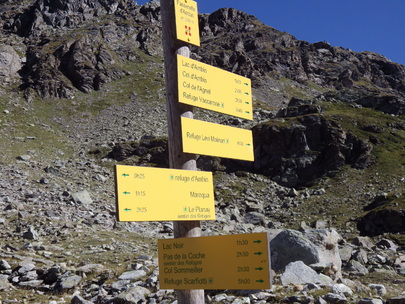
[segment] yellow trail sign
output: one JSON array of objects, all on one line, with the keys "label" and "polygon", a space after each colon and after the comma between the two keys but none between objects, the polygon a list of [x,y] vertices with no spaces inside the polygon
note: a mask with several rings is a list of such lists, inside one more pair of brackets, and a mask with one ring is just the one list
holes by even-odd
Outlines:
[{"label": "yellow trail sign", "polygon": [[194,0],[175,0],[174,3],[175,10],[176,28],[176,33],[177,39],[197,46],[200,46],[199,26],[197,4]]},{"label": "yellow trail sign", "polygon": [[117,212],[118,221],[160,221],[215,220],[215,211],[212,173],[208,172],[144,167],[118,165],[115,167]]},{"label": "yellow trail sign", "polygon": [[271,288],[269,253],[268,246],[267,233],[254,233],[248,234],[202,237],[158,240],[158,248],[160,285],[161,289],[267,289]]},{"label": "yellow trail sign", "polygon": [[186,153],[190,153],[207,155],[230,158],[250,161],[254,160],[253,142],[252,131],[197,120],[181,117],[183,150]]},{"label": "yellow trail sign", "polygon": [[185,57],[177,54],[178,81],[179,101],[183,103],[246,119],[253,120],[252,103],[252,92],[250,79]]}]

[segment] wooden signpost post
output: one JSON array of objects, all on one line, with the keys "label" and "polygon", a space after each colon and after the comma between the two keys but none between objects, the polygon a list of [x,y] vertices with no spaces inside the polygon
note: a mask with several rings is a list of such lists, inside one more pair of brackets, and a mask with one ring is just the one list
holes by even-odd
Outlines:
[{"label": "wooden signpost post", "polygon": [[[169,145],[169,160],[171,168],[190,170],[197,170],[196,161],[196,156],[192,154],[187,154],[182,151],[181,136],[181,117],[193,118],[192,106],[182,104],[178,102],[177,75],[177,55],[181,55],[188,58],[191,52],[187,46],[188,40],[184,42],[177,39],[176,16],[175,11],[174,2],[178,0],[161,0],[162,28],[166,86],[166,97],[167,113]],[[175,238],[188,237],[201,237],[200,221],[175,221],[173,224]],[[204,304],[204,290],[200,289],[194,289],[192,290],[179,290],[177,293],[177,300],[179,304]],[[196,8],[193,17],[193,25],[192,34],[195,33],[198,37],[198,45],[199,42],[198,13]],[[186,1],[191,5],[197,7],[196,2],[189,0],[179,0],[184,3]]]},{"label": "wooden signpost post", "polygon": [[159,240],[159,264],[161,288],[177,289],[177,304],[204,304],[204,289],[263,289],[270,288],[268,241],[266,233],[207,237],[201,237],[200,220],[215,220],[215,209],[212,173],[197,171],[195,153],[250,161],[254,160],[252,131],[195,120],[192,111],[195,106],[250,120],[253,118],[251,84],[250,79],[190,59],[189,44],[200,46],[197,3],[192,0],[161,0],[162,29],[165,69],[169,159],[170,169],[164,169],[117,165],[115,169],[117,208],[117,220],[122,221],[173,221],[174,239],[168,240]]}]

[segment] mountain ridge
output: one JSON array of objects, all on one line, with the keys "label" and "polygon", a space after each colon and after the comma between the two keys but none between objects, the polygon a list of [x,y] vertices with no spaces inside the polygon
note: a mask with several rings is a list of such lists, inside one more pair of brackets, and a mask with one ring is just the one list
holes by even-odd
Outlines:
[{"label": "mountain ridge", "polygon": [[[0,154],[0,257],[10,263],[10,268],[0,259],[0,291],[0,302],[24,298],[31,303],[44,303],[53,298],[72,297],[72,303],[83,302],[118,303],[139,284],[148,304],[174,301],[173,293],[158,290],[155,239],[172,237],[172,224],[168,222],[116,222],[115,214],[114,165],[121,164],[168,168],[165,93],[161,39],[160,7],[156,0],[139,7],[131,0],[61,1],[40,0],[30,1],[0,0],[0,137],[3,144]],[[246,162],[199,155],[196,163],[200,170],[213,171],[217,221],[202,222],[203,235],[278,231],[292,229],[328,234],[336,229],[342,239],[326,246],[341,251],[343,280],[338,281],[356,290],[355,294],[339,301],[357,303],[367,296],[377,297],[368,283],[384,283],[388,295],[379,295],[384,301],[400,295],[405,266],[404,144],[405,140],[404,99],[405,67],[374,53],[358,53],[330,45],[326,42],[309,43],[265,25],[256,18],[238,10],[227,8],[200,16],[201,48],[191,47],[191,58],[252,78],[254,119],[250,121],[194,108],[194,118],[252,130],[254,138],[255,162]],[[275,290],[261,295],[268,302],[296,303],[334,302],[326,297],[332,287],[320,287],[306,295],[281,284],[279,271],[275,276]],[[118,278],[124,271],[143,270],[145,275],[127,284]],[[334,276],[333,266],[315,265],[315,270]],[[67,279],[84,297],[73,296]],[[227,291],[229,303],[241,295]],[[32,271],[25,272],[23,266],[33,262]],[[261,303],[254,294],[245,301]],[[214,291],[207,296],[221,301]]]}]

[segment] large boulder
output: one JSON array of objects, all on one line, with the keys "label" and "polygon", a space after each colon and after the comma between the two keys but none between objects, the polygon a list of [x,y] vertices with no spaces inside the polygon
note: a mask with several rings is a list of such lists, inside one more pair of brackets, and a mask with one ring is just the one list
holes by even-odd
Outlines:
[{"label": "large boulder", "polygon": [[268,121],[257,125],[252,129],[255,146],[255,161],[251,163],[231,160],[224,160],[223,162],[229,170],[238,170],[242,168],[269,176],[275,181],[284,186],[289,187],[310,186],[314,180],[323,176],[331,176],[345,165],[360,169],[365,168],[372,164],[373,160],[371,155],[372,145],[368,142],[360,139],[351,133],[344,130],[338,123],[326,119],[317,113],[298,117],[285,123],[277,121]]},{"label": "large boulder", "polygon": [[374,236],[381,235],[385,233],[405,233],[405,195],[399,192],[395,194],[386,196],[382,198],[377,198],[369,205],[364,208],[368,211],[358,222],[357,226],[362,235]]},{"label": "large boulder", "polygon": [[334,281],[329,277],[323,274],[319,274],[314,270],[305,264],[301,261],[297,261],[291,263],[287,265],[284,272],[280,278],[282,284],[285,285],[293,284],[297,285],[304,284],[311,284],[332,285]]},{"label": "large boulder", "polygon": [[336,279],[341,277],[341,267],[342,263],[339,255],[338,242],[341,238],[339,234],[334,230],[318,229],[320,230],[308,230],[303,232],[292,230],[285,230],[276,235],[270,242],[271,261],[272,267],[275,271],[283,271],[289,263],[297,261],[301,261],[307,265],[312,265],[314,268],[323,270],[332,277]]},{"label": "large boulder", "polygon": [[8,84],[8,83],[12,82],[15,78],[19,77],[18,72],[22,67],[20,58],[16,51],[11,46],[5,45],[0,45],[0,85]]}]

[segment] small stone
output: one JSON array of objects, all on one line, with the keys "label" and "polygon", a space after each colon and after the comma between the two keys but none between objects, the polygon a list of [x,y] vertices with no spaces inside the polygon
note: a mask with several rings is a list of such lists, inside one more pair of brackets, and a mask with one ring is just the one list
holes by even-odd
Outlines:
[{"label": "small stone", "polygon": [[10,284],[8,280],[8,276],[4,275],[0,275],[0,291],[7,290],[9,287],[10,289]]},{"label": "small stone", "polygon": [[384,302],[380,299],[375,299],[367,298],[363,298],[365,299],[361,299],[358,303],[359,304],[383,304]]},{"label": "small stone", "polygon": [[62,278],[55,287],[55,289],[70,289],[74,287],[79,284],[79,283],[82,279],[82,277],[80,276],[74,275],[64,278]]},{"label": "small stone", "polygon": [[337,303],[342,304],[347,303],[347,300],[345,296],[337,294],[332,293],[328,293],[322,297],[326,302],[331,303]]},{"label": "small stone", "polygon": [[25,161],[29,161],[31,158],[31,156],[29,155],[21,155],[17,157],[18,160]]},{"label": "small stone", "polygon": [[146,272],[143,270],[136,270],[134,271],[129,271],[122,274],[118,277],[118,279],[123,280],[135,280],[140,278],[146,275]]},{"label": "small stone", "polygon": [[130,284],[130,280],[120,280],[115,282],[111,285],[112,289],[119,291],[122,291],[126,289],[126,287]]},{"label": "small stone", "polygon": [[3,113],[5,114],[9,114],[11,112],[8,110],[4,110]]},{"label": "small stone", "polygon": [[372,238],[366,237],[360,237],[360,236],[353,239],[353,244],[367,249],[371,249],[374,245],[371,239]]},{"label": "small stone", "polygon": [[389,304],[404,304],[405,302],[405,294],[404,294],[402,295],[401,295],[395,298],[388,299],[386,303]]},{"label": "small stone", "polygon": [[90,196],[89,192],[87,190],[84,190],[77,192],[72,195],[72,198],[75,203],[80,203],[84,205],[88,205],[92,203],[93,203],[93,201]]},{"label": "small stone", "polygon": [[35,265],[31,263],[26,263],[28,264],[21,265],[19,269],[18,270],[18,274],[23,275],[31,271],[35,268]]},{"label": "small stone", "polygon": [[77,271],[87,273],[85,274],[92,273],[98,273],[103,271],[104,270],[104,266],[100,264],[87,264],[77,269]]},{"label": "small stone", "polygon": [[21,287],[34,289],[40,287],[43,283],[43,281],[41,280],[29,280],[31,281],[20,282],[18,285]]},{"label": "small stone", "polygon": [[11,269],[11,268],[10,264],[6,261],[4,260],[0,260],[0,270],[7,270]]},{"label": "small stone", "polygon": [[380,296],[384,296],[387,292],[385,286],[381,284],[369,284],[368,287],[373,290]]},{"label": "small stone", "polygon": [[340,248],[339,249],[339,254],[342,261],[347,262],[351,259],[353,253],[353,249],[352,245],[347,244]]},{"label": "small stone", "polygon": [[386,239],[382,239],[375,245],[378,247],[384,249],[393,250],[391,251],[396,251],[398,247],[395,243],[390,240]]},{"label": "small stone", "polygon": [[356,275],[364,275],[370,272],[368,270],[364,265],[363,266],[360,262],[353,260],[349,262],[347,267],[346,270]]},{"label": "small stone", "polygon": [[27,232],[24,233],[23,236],[24,239],[33,240],[38,240],[39,237],[38,234],[33,227],[29,227]]},{"label": "small stone", "polygon": [[346,297],[351,297],[353,295],[353,291],[347,286],[343,284],[336,284],[332,286],[332,292],[336,294],[341,294],[345,296]]},{"label": "small stone", "polygon": [[125,291],[118,295],[118,299],[117,303],[121,303],[136,304],[145,301],[145,297],[150,294],[150,291],[143,287],[137,286],[129,289],[130,290]]},{"label": "small stone", "polygon": [[40,183],[43,184],[49,184],[49,180],[48,179],[43,177],[43,178],[40,179]]},{"label": "small stone", "polygon": [[312,283],[316,284],[319,283],[323,285],[332,285],[332,279],[324,275],[316,273],[313,269],[306,265],[301,261],[297,261],[289,264],[287,266],[284,273],[281,276],[281,283],[284,285],[294,284],[296,285]]},{"label": "small stone", "polygon": [[78,295],[75,295],[72,299],[70,303],[71,304],[92,304],[93,302],[88,301],[84,299]]}]

